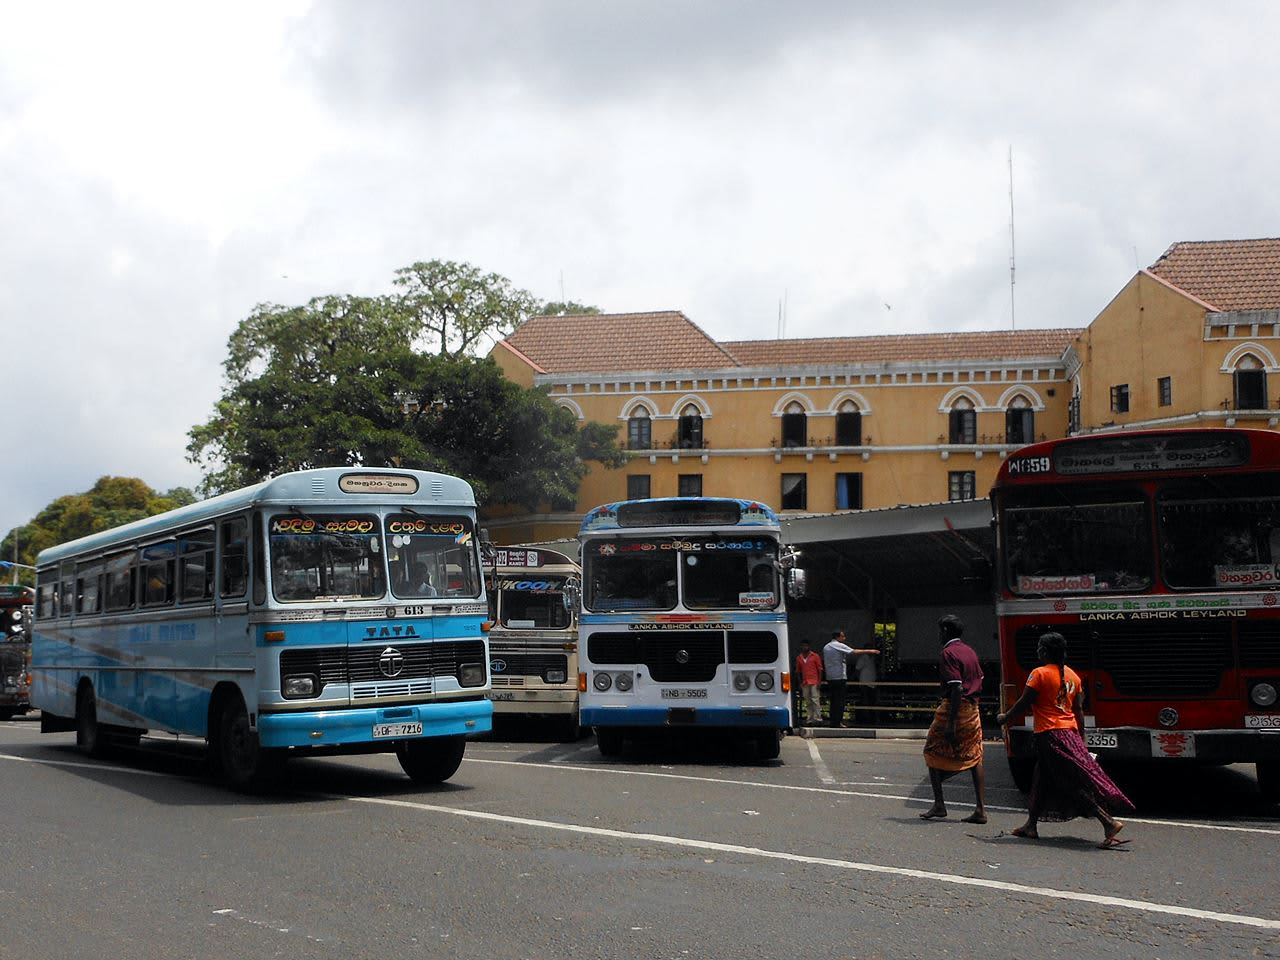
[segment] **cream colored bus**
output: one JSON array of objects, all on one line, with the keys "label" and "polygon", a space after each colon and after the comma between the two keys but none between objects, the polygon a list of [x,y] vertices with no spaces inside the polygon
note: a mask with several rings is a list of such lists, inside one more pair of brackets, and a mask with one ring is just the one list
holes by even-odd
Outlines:
[{"label": "cream colored bus", "polygon": [[580,734],[577,643],[577,612],[581,578],[580,565],[562,553],[539,547],[499,547],[485,560],[492,628],[489,634],[493,705],[496,717],[530,717],[550,720],[561,739],[576,740]]}]

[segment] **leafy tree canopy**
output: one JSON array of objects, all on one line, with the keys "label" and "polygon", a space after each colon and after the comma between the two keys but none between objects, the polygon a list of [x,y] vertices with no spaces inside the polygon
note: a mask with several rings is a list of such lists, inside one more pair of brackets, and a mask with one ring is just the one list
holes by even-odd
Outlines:
[{"label": "leafy tree canopy", "polygon": [[589,315],[598,315],[602,312],[598,307],[582,304],[572,301],[550,301],[542,304],[535,313],[540,316]]},{"label": "leafy tree canopy", "polygon": [[481,503],[572,508],[589,459],[617,467],[624,461],[613,440],[617,428],[593,423],[580,428],[572,413],[551,402],[543,390],[527,390],[507,380],[494,362],[465,354],[482,335],[507,333],[536,307],[536,300],[494,275],[483,276],[474,267],[431,261],[398,271],[397,282],[405,292],[389,299],[337,296],[314,299],[304,306],[260,305],[230,337],[224,392],[209,420],[191,430],[188,457],[205,468],[203,492],[213,493],[242,486],[281,472],[323,466],[394,466],[451,472],[471,482]]},{"label": "leafy tree canopy", "polygon": [[[138,478],[105,476],[99,479],[91,489],[83,493],[60,496],[44,508],[29,523],[11,530],[0,544],[0,558],[11,561],[14,557],[14,537],[18,538],[18,563],[34,565],[38,552],[52,546],[166,511],[196,501],[193,492],[181,486],[160,494]],[[31,583],[30,571],[22,570],[20,580]]]}]

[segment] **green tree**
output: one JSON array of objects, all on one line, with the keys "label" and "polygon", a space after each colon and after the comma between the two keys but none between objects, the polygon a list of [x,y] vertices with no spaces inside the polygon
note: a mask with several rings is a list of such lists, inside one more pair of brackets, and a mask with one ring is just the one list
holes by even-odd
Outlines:
[{"label": "green tree", "polygon": [[400,291],[389,299],[392,311],[417,325],[415,333],[428,348],[441,355],[459,357],[470,353],[486,337],[500,338],[511,333],[539,309],[539,302],[532,294],[517,288],[506,278],[494,273],[485,274],[470,264],[436,260],[415,263],[397,271],[394,283]]},{"label": "green tree", "polygon": [[598,307],[582,304],[572,301],[549,301],[542,304],[536,311],[537,316],[589,315],[600,315],[601,311]]},{"label": "green tree", "polygon": [[[190,431],[189,458],[204,468],[203,493],[218,493],[288,470],[345,465],[396,466],[451,472],[470,481],[482,502],[520,504],[534,510],[544,502],[560,510],[572,505],[589,459],[618,467],[623,461],[614,441],[615,427],[592,424],[580,430],[573,415],[552,402],[542,390],[527,390],[507,380],[491,360],[474,358],[452,349],[422,353],[423,312],[416,307],[406,312],[399,298],[327,297],[296,307],[261,305],[233,332],[225,365],[226,385],[210,419]],[[437,328],[444,342],[460,343],[468,334],[451,341],[449,330],[461,329],[452,319]],[[465,329],[479,330],[480,319],[472,318]]]},{"label": "green tree", "polygon": [[[0,543],[0,558],[12,561],[16,536],[19,564],[34,565],[38,552],[52,546],[166,511],[194,501],[191,491],[179,487],[165,493],[158,493],[138,478],[103,476],[86,492],[60,496],[47,505],[28,523],[12,529]],[[29,576],[19,576],[23,582],[32,582]]]}]

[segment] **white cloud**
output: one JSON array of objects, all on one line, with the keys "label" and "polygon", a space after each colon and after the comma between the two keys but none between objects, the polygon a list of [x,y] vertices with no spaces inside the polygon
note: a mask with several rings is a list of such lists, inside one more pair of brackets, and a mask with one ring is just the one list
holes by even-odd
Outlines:
[{"label": "white cloud", "polygon": [[8,413],[29,427],[25,468],[0,472],[0,532],[105,473],[135,475],[160,488],[198,478],[184,458],[187,430],[208,415],[218,394],[227,335],[258,301],[298,303],[321,293],[386,291],[395,268],[430,257],[468,260],[549,298],[564,296],[617,310],[683,309],[715,337],[772,337],[785,293],[789,336],[1006,327],[1010,321],[1007,148],[1015,149],[1018,326],[1085,325],[1132,273],[1177,240],[1273,235],[1280,212],[1271,48],[1280,14],[1270,3],[1232,4],[1209,15],[1195,2],[1093,6],[924,4],[900,9],[843,4],[547,2],[411,4],[34,5],[10,10],[0,48],[0,319],[6,344]]}]

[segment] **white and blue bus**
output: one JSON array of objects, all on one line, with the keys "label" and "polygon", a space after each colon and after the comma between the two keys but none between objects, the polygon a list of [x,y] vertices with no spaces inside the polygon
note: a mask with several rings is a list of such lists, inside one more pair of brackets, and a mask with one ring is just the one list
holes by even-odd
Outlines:
[{"label": "white and blue bus", "polygon": [[720,498],[673,498],[616,502],[598,507],[586,514],[580,532],[583,573],[579,651],[580,723],[594,728],[602,755],[618,755],[625,737],[668,727],[719,728],[756,740],[761,758],[777,758],[782,731],[791,725],[786,614],[782,585],[801,592],[802,572],[792,569],[792,557],[780,551],[778,519],[772,510],[758,502]]},{"label": "white and blue bus", "polygon": [[206,738],[217,768],[234,787],[249,787],[270,779],[285,758],[308,753],[395,752],[404,771],[417,782],[434,783],[450,778],[461,763],[467,734],[491,730],[487,608],[475,526],[475,500],[469,484],[454,477],[411,470],[324,468],[294,473],[45,550],[38,557],[32,665],[32,703],[42,711],[42,731],[74,730],[80,750],[95,756],[112,740],[136,741],[148,730]]}]

